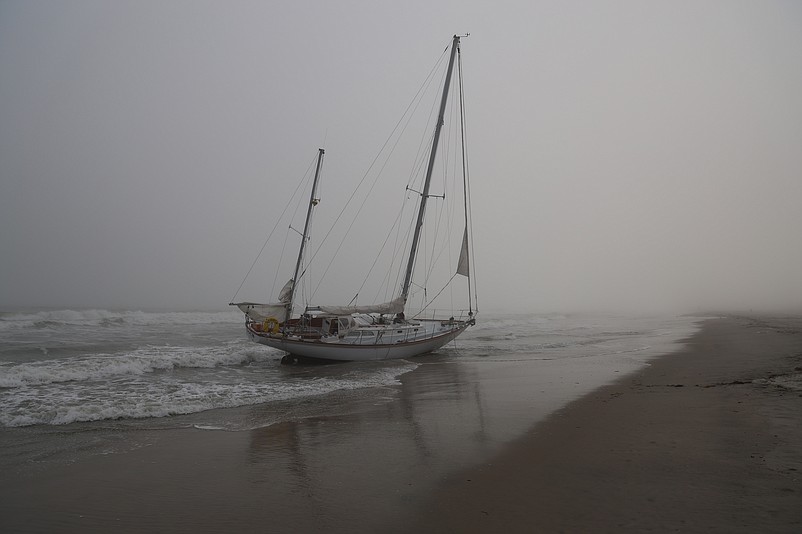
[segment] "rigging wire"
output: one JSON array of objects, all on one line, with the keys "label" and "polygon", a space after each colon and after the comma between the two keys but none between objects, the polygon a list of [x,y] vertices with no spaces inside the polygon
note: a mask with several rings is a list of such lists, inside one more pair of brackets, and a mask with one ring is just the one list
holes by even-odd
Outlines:
[{"label": "rigging wire", "polygon": [[[289,237],[289,227],[286,232],[278,262],[279,267],[282,264],[287,242]],[[271,300],[274,293],[276,283],[280,269],[276,267],[270,293],[267,300]]]},{"label": "rigging wire", "polygon": [[[422,196],[415,188],[420,186],[414,182],[417,177],[423,182],[424,178],[424,166],[428,160],[434,137],[433,130],[429,137],[428,142],[424,143],[425,137],[421,138],[420,146],[426,147],[425,152],[421,153],[419,147],[419,152],[416,158],[420,158],[413,165],[406,189],[417,194],[412,213],[413,216],[410,221],[403,244],[396,251],[393,257],[393,262],[399,252],[405,253],[409,246],[409,242],[415,223],[414,214],[418,211]],[[400,287],[400,281],[405,272],[406,267],[404,263],[398,262],[397,269],[395,287]],[[427,130],[431,124],[433,112],[431,110],[426,125]],[[423,236],[424,242],[427,237],[424,232]],[[425,245],[423,248],[425,255]],[[409,196],[404,197],[408,200]]]},{"label": "rigging wire", "polygon": [[[341,249],[343,244],[377,182],[399,142],[402,135],[405,131],[420,103],[422,94],[431,84],[432,77],[445,56],[447,49],[446,49],[429,72],[413,98],[389,135],[338,215],[309,261],[311,263],[320,251],[323,244],[332,232],[350,204],[355,198],[357,192],[361,187],[393,138],[395,137],[395,141],[375,177],[372,184],[339,244],[338,245],[332,258],[323,273],[318,284],[312,293],[312,298],[322,283],[337,254]],[[401,131],[396,135],[402,123]]]},{"label": "rigging wire", "polygon": [[405,272],[405,265],[401,262],[394,263],[399,254],[403,256],[409,248],[410,241],[412,237],[414,226],[414,215],[418,210],[421,199],[421,195],[416,195],[416,198],[412,206],[412,212],[410,216],[410,223],[407,227],[406,231],[404,235],[403,242],[399,244],[395,252],[393,259],[394,264],[396,264],[396,277],[394,283],[394,288],[399,288],[401,285],[401,280]]},{"label": "rigging wire", "polygon": [[[465,108],[464,89],[461,56],[458,49],[459,102],[453,98],[452,117],[459,117],[457,125],[461,143],[461,151],[455,151],[443,160],[443,173],[447,184],[453,179],[451,186],[447,186],[446,190],[457,191],[456,163],[460,155],[462,159],[462,188],[464,208],[465,231],[470,233],[471,251],[473,248],[472,217],[469,221],[470,213],[470,195],[469,170],[466,145]],[[452,237],[453,230],[451,222],[452,210],[456,204],[447,198],[440,210],[435,227],[431,251],[432,255],[423,286],[424,294],[437,265],[444,252],[448,252],[448,264],[451,265]],[[443,292],[447,287],[451,288],[451,306],[453,310],[453,283],[455,273],[437,294],[423,306],[421,312],[430,306]],[[446,216],[446,224],[445,241],[437,253],[437,241],[444,212]],[[468,311],[473,313],[473,304],[476,300],[476,296],[471,300],[471,284],[473,268],[469,268],[467,277],[468,289]],[[447,159],[454,158],[453,172],[449,175]],[[447,134],[449,138],[456,132],[450,126]],[[460,235],[460,253],[463,240]],[[469,253],[469,263],[473,259]],[[446,143],[447,150],[451,145]],[[473,289],[475,290],[475,279]]]},{"label": "rigging wire", "polygon": [[412,316],[412,318],[419,317],[432,303],[436,301],[439,296],[446,288],[450,286],[452,281],[456,277],[457,273],[454,273],[444,285],[433,298],[426,303],[419,311]]},{"label": "rigging wire", "polygon": [[[288,202],[284,209],[277,219],[271,231],[258,252],[246,274],[234,294],[230,300],[233,303],[243,286],[262,254],[265,248],[282,219],[287,210],[292,203],[292,199],[297,195],[299,190],[306,180],[310,170],[314,164],[316,158],[313,158],[302,179],[301,179],[290,197],[290,202]],[[271,296],[273,290],[271,287]]]},{"label": "rigging wire", "polygon": [[[451,146],[449,139],[453,139],[455,122],[447,121],[449,125],[447,129],[447,139],[444,144],[444,156],[440,159],[444,178],[444,195],[428,195],[430,196],[444,198],[444,203],[440,205],[435,225],[428,224],[427,226],[430,230],[422,232],[423,243],[420,248],[420,261],[416,261],[413,268],[419,265],[425,266],[425,274],[422,285],[413,283],[412,287],[423,289],[423,300],[427,302],[427,288],[444,252],[448,252],[447,257],[451,258],[452,223],[450,219],[454,205],[453,200],[460,197],[447,197],[447,191],[451,190],[456,191],[456,173],[449,170],[450,160],[455,159],[453,169],[457,168],[456,161],[458,152],[450,150]],[[458,107],[456,98],[451,98],[451,117],[458,117],[456,110]],[[430,149],[425,154],[427,160],[432,143],[424,145]],[[419,167],[413,170],[413,177],[417,175]],[[415,299],[414,294],[410,296],[410,304]],[[443,216],[447,216],[447,222],[443,223]],[[456,88],[452,88],[452,95],[456,93]],[[430,111],[430,120],[433,112],[433,107]],[[443,233],[445,227],[445,237],[441,237]],[[416,163],[416,168],[423,164]],[[400,265],[399,272],[404,268]],[[438,294],[442,293],[442,289]]]},{"label": "rigging wire", "polygon": [[[289,220],[290,220],[285,236],[285,244],[291,232],[292,231],[300,235],[303,241],[303,232],[299,231],[295,228],[292,227],[292,222],[298,214],[298,212],[305,203],[303,195],[298,195],[298,199],[295,203],[295,208]],[[317,158],[315,158],[306,173],[302,181],[303,186],[307,186],[309,182],[313,177],[311,170],[316,161]],[[271,287],[271,297],[272,297],[276,279],[277,280],[279,268],[277,268],[274,277],[273,289]],[[283,259],[283,250],[282,252],[281,258],[278,264],[280,266]],[[312,214],[310,214],[310,222],[311,218]]]},{"label": "rigging wire", "polygon": [[354,297],[349,305],[355,302],[359,294],[364,287],[378,261],[379,260],[384,249],[393,233],[392,230],[399,222],[401,216],[403,212],[403,204],[402,208],[399,212],[396,218],[391,227],[391,231],[387,235],[385,239],[368,272],[364,278],[362,283],[356,292]]},{"label": "rigging wire", "polygon": [[[424,124],[424,131],[432,131],[428,139],[422,134],[412,167],[407,185],[409,187],[417,176],[422,182],[425,178],[424,167],[428,161],[433,143],[434,135],[434,130],[431,126],[435,120],[438,101],[433,98],[429,111],[428,117]],[[440,82],[439,87],[443,85],[447,73],[444,71],[440,78]],[[428,85],[431,86],[431,79]]]},{"label": "rigging wire", "polygon": [[467,135],[466,116],[463,77],[463,69],[461,53],[461,49],[458,47],[458,70],[461,119],[460,117],[462,136],[463,184],[463,188],[465,211],[465,220],[466,230],[470,235],[470,246],[468,252],[468,274],[467,279],[468,287],[469,311],[473,313],[473,308],[470,301],[471,295],[471,283],[473,280],[473,286],[474,294],[473,301],[478,311],[478,292],[476,287],[474,251],[474,240],[472,212],[468,209],[471,205],[470,177],[467,146]]},{"label": "rigging wire", "polygon": [[[424,239],[427,243],[431,239],[430,255],[428,259],[424,256],[423,263],[427,268],[422,286],[414,284],[424,290],[424,296],[427,292],[426,290],[444,253],[447,253],[447,265],[452,265],[451,256],[453,245],[452,241],[453,227],[452,219],[454,211],[456,195],[447,195],[448,191],[455,193],[457,189],[456,172],[457,166],[456,161],[459,154],[459,150],[450,150],[456,129],[455,122],[449,120],[446,134],[447,138],[444,144],[444,156],[442,160],[442,173],[444,180],[444,187],[443,202],[440,206],[434,227],[432,231],[424,234]],[[458,117],[456,98],[453,98],[449,118]],[[453,309],[453,286],[448,286],[452,288],[451,293],[451,309]],[[423,255],[426,255],[429,247],[425,246]],[[442,293],[442,289],[435,297]],[[453,159],[453,165],[449,162]]]},{"label": "rigging wire", "polygon": [[[458,204],[458,162],[460,154],[449,144],[456,141],[456,135],[460,135],[461,149],[465,231],[470,234],[470,252],[474,250],[473,219],[469,209],[471,197],[469,169],[467,153],[466,116],[461,51],[457,46],[458,89],[452,88],[452,95],[458,90],[459,103],[452,96],[448,124],[441,163],[443,178],[443,204],[439,204],[438,214],[429,232],[423,231],[422,265],[426,267],[423,285],[412,283],[423,291],[423,305],[412,317],[417,317],[434,304],[447,287],[451,287],[451,308],[454,309],[452,282],[458,273],[453,273],[443,287],[430,300],[427,295],[427,285],[445,251],[451,266],[453,221],[452,216],[459,217]],[[307,271],[351,203],[357,199],[357,194],[379,162],[376,175],[334,253],[336,258],[378,181],[422,101],[422,95],[432,83],[434,73],[448,51],[448,46],[430,72],[362,177],[309,260],[301,263],[301,270],[295,283],[301,282],[300,295],[307,305],[314,297],[334,261],[333,256],[313,290],[311,276]],[[405,232],[403,246],[399,246],[402,229],[401,219],[410,199],[408,191],[396,217],[364,279],[351,302],[356,301],[378,263],[392,236],[396,235],[392,255],[394,261],[407,247],[414,223]],[[420,179],[423,167],[431,151],[432,143],[424,144],[424,134],[413,162],[406,190],[417,193],[414,208],[418,209],[423,195],[409,186]],[[231,300],[236,298],[303,184],[308,182],[308,175],[315,162],[313,157],[304,179],[300,181]],[[475,271],[475,261],[472,253],[468,257],[470,268],[467,278],[469,312],[473,313],[473,302],[478,309],[475,280],[471,277]],[[379,293],[383,285],[388,292],[392,269],[389,268],[379,288]],[[282,261],[290,230],[298,231],[289,224],[279,260],[279,266]],[[400,266],[396,278],[396,287],[404,268]],[[279,269],[276,269],[271,295],[275,287]],[[291,219],[297,214],[300,204],[299,199]],[[434,104],[426,124],[431,124]],[[431,238],[431,251],[427,255],[429,235]],[[446,191],[457,193],[446,199]],[[471,302],[472,279],[475,298]],[[458,126],[453,121],[457,114],[458,107]],[[411,303],[415,295],[409,295]],[[464,240],[460,237],[460,248]]]},{"label": "rigging wire", "polygon": [[[455,172],[449,173],[449,159],[451,156],[449,152],[452,136],[454,132],[453,122],[449,121],[449,126],[446,132],[447,138],[447,142],[443,144],[444,153],[443,157],[442,166],[444,192],[443,197],[444,202],[438,211],[438,215],[434,228],[431,251],[431,262],[429,265],[424,284],[427,284],[429,279],[432,275],[439,259],[442,255],[444,251],[448,251],[450,256],[451,234],[452,230],[451,217],[452,196],[445,196],[448,190],[456,191],[455,179],[450,188],[449,185],[449,176],[453,176]],[[440,234],[444,213],[445,215],[445,242],[438,251],[437,247],[438,243],[437,238]],[[456,105],[452,100],[452,106],[450,118],[456,116],[454,109]],[[458,151],[453,151],[453,156],[456,157]],[[456,164],[451,168],[456,169]]]},{"label": "rigging wire", "polygon": [[[425,124],[424,131],[432,131],[428,138],[422,134],[407,186],[407,189],[418,193],[418,199],[415,204],[415,213],[419,208],[422,197],[422,192],[417,191],[416,188],[423,189],[423,183],[425,179],[425,166],[429,159],[433,145],[435,132],[431,126],[437,116],[438,100],[433,98]],[[426,258],[428,247],[427,234],[425,228],[422,233],[423,245],[418,247],[422,253],[422,257],[417,259],[413,267],[413,274],[419,259],[427,266]],[[397,272],[396,287],[400,286],[400,279],[405,273],[405,267],[404,263],[399,263]],[[408,244],[408,240],[415,223],[414,217],[410,222],[410,227],[407,234],[406,248]],[[443,86],[447,73],[444,69],[440,79],[439,86]],[[425,280],[424,286],[416,285],[425,291]],[[420,181],[420,185],[416,184],[416,179]],[[408,298],[412,301],[413,296]]]}]

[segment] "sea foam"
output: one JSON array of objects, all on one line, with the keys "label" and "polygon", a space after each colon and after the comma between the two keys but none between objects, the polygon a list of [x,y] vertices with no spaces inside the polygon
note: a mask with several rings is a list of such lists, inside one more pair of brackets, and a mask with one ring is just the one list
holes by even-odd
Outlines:
[{"label": "sea foam", "polygon": [[84,385],[79,383],[50,384],[46,387],[27,387],[16,390],[13,395],[0,395],[0,424],[10,427],[28,426],[38,424],[60,425],[77,422],[122,419],[154,418],[195,413],[213,409],[229,408],[322,395],[337,391],[397,385],[401,375],[416,368],[417,364],[405,362],[392,366],[328,377],[320,377],[310,380],[294,380],[264,383],[257,380],[188,382],[167,373],[157,380],[132,377],[126,380],[107,381]]},{"label": "sea foam", "polygon": [[101,309],[74,310],[69,309],[62,310],[51,310],[28,313],[5,313],[0,316],[0,331],[33,328],[50,328],[83,326],[112,328],[129,326],[180,325],[188,325],[234,323],[242,321],[242,315],[239,311],[234,309],[216,312],[155,312],[133,311],[113,311]]},{"label": "sea foam", "polygon": [[262,361],[276,355],[274,353],[255,349],[237,349],[238,343],[232,343],[232,346],[202,347],[145,346],[123,354],[96,354],[89,356],[47,360],[18,364],[0,364],[0,388],[9,388],[77,381],[95,381],[121,376],[140,375],[156,371],[180,368],[208,368],[224,365],[240,365],[256,361]]}]

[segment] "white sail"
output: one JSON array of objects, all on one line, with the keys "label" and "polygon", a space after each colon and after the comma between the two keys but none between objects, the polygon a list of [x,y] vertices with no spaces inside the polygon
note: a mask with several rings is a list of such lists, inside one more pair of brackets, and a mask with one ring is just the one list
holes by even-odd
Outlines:
[{"label": "white sail", "polygon": [[469,260],[468,243],[468,239],[467,226],[465,229],[461,250],[457,267],[456,273],[465,276],[469,276]]},{"label": "white sail", "polygon": [[235,303],[236,306],[252,320],[260,323],[269,318],[281,321],[286,313],[287,305],[283,303],[278,303],[266,304],[247,302]]},{"label": "white sail", "polygon": [[391,301],[377,304],[358,306],[319,306],[316,308],[326,314],[339,315],[348,315],[356,313],[365,314],[373,313],[384,314],[397,314],[403,312],[405,303],[403,297],[399,297]]},{"label": "white sail", "polygon": [[291,278],[283,287],[279,293],[279,303],[261,303],[247,302],[233,303],[252,320],[258,322],[263,322],[268,318],[282,321],[286,313],[294,282]]},{"label": "white sail", "polygon": [[288,303],[292,295],[293,286],[295,281],[291,278],[282,288],[279,294],[279,302],[284,303]]}]

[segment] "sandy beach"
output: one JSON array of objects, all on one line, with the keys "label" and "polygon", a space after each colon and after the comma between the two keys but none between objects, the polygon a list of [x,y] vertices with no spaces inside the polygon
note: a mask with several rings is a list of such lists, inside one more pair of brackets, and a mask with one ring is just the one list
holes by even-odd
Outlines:
[{"label": "sandy beach", "polygon": [[[451,532],[802,532],[802,380],[802,321],[797,318],[729,318],[707,321],[701,331],[689,341],[685,350],[656,360],[650,367],[574,402],[534,428],[504,452],[484,464],[448,477],[410,531]],[[781,386],[790,379],[797,389]]]},{"label": "sandy beach", "polygon": [[[0,489],[0,529],[4,532],[401,532],[799,532],[802,528],[802,377],[802,318],[734,317],[708,320],[680,351],[660,357],[642,369],[557,409],[539,402],[526,369],[547,372],[549,363],[508,362],[484,367],[477,379],[470,366],[434,363],[403,376],[402,386],[368,394],[357,391],[326,399],[344,410],[237,433],[194,428],[129,430],[124,424],[85,425],[83,433],[53,428],[12,429],[21,447],[4,453],[4,458],[25,457],[24,439],[80,440],[81,446],[54,448],[52,453],[5,468]],[[257,421],[264,417],[258,406],[230,413]]]}]

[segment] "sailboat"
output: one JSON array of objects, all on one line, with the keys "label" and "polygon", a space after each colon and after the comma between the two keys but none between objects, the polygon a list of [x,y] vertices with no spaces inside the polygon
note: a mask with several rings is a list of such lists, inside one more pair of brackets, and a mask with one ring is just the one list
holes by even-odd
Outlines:
[{"label": "sailboat", "polygon": [[[432,352],[449,343],[476,322],[476,312],[471,296],[471,272],[469,258],[469,197],[464,187],[464,229],[460,252],[456,260],[455,274],[467,277],[468,309],[444,318],[427,317],[421,312],[406,316],[405,312],[413,285],[413,275],[421,242],[428,198],[439,195],[429,194],[453,73],[460,68],[461,61],[456,61],[460,48],[460,36],[455,35],[450,45],[450,53],[440,100],[438,118],[435,124],[422,192],[407,189],[420,195],[410,248],[406,256],[406,269],[397,295],[392,301],[369,305],[306,305],[300,316],[293,316],[293,310],[298,293],[299,279],[306,271],[304,264],[313,211],[319,202],[318,187],[325,150],[319,149],[301,241],[293,276],[279,293],[278,302],[267,304],[251,302],[231,302],[244,312],[246,332],[251,340],[286,352],[285,362],[301,359],[360,361],[408,358]],[[460,97],[460,119],[464,136],[464,113]],[[467,179],[463,153],[463,181]],[[460,94],[462,80],[461,71],[458,77]]]}]

